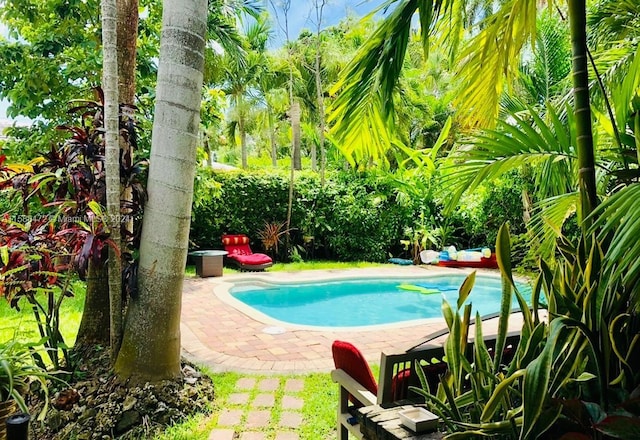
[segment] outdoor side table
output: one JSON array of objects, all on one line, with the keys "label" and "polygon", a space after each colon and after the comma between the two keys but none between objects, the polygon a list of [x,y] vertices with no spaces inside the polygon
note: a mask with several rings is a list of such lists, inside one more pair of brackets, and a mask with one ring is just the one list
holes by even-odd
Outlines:
[{"label": "outdoor side table", "polygon": [[223,257],[229,253],[227,251],[219,250],[203,250],[191,252],[189,254],[194,260],[196,271],[196,275],[200,277],[215,277],[223,275]]},{"label": "outdoor side table", "polygon": [[366,406],[358,409],[358,419],[363,439],[368,440],[439,440],[443,439],[443,434],[439,432],[415,433],[403,426],[400,422],[399,412],[406,409],[410,409],[416,406],[412,404],[403,404],[399,401],[397,406],[379,405]]}]

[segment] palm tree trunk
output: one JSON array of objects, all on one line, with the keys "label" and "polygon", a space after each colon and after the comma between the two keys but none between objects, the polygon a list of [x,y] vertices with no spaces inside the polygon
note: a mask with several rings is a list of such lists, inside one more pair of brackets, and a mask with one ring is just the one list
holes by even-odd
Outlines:
[{"label": "palm tree trunk", "polygon": [[270,105],[267,102],[267,107],[269,127],[269,133],[271,148],[271,152],[272,166],[277,169],[277,145],[275,127],[274,119],[273,115],[273,111]]},{"label": "palm tree trunk", "polygon": [[589,92],[586,27],[586,0],[569,0],[569,16],[573,63],[572,70],[575,115],[576,117],[577,146],[579,173],[579,187],[581,198],[580,217],[583,231],[587,230],[592,222],[587,219],[598,203],[595,173],[595,162]]},{"label": "palm tree trunk", "polygon": [[[323,93],[321,71],[321,32],[323,12],[327,0],[315,0],[314,5],[316,13],[316,46],[315,67],[314,71],[315,79],[317,104],[317,108],[319,120],[319,131],[320,163],[321,186],[324,186],[325,180],[326,150],[325,152],[325,125],[326,127]],[[316,171],[315,156],[315,147],[312,151],[312,160],[313,170]]]},{"label": "palm tree trunk", "polygon": [[[117,6],[117,19],[118,81],[119,103],[128,106],[134,106],[136,90],[137,41],[139,16],[138,11],[138,0],[116,0]],[[123,167],[132,167],[134,151],[131,142],[126,142],[124,138],[120,138],[120,147],[122,154]],[[123,187],[121,199],[130,203],[133,199],[133,192],[131,187]],[[128,219],[125,226],[130,237],[133,236],[133,219]],[[127,249],[126,239],[123,243],[123,249]]]},{"label": "palm tree trunk", "polygon": [[238,119],[238,128],[240,137],[241,149],[241,154],[242,168],[245,169],[248,167],[248,158],[246,140],[246,132],[244,115],[241,112]]},{"label": "palm tree trunk", "polygon": [[[89,277],[87,281],[87,288],[82,319],[78,332],[75,349],[82,351],[84,347],[98,345],[106,346],[110,344],[110,325],[108,275],[108,265],[89,261]],[[126,104],[134,104],[136,82],[135,77],[138,16],[138,0],[116,0],[117,10],[117,36],[116,40],[117,48],[118,102]],[[128,200],[132,197],[130,189],[124,188],[121,197]],[[120,142],[120,149],[129,149],[130,145],[125,142]],[[129,150],[129,154],[123,154],[123,160],[130,159],[134,153]],[[128,222],[127,227],[131,232],[133,228],[132,222]],[[107,203],[103,199],[100,203]]]},{"label": "palm tree trunk", "polygon": [[145,207],[140,252],[138,296],[131,299],[127,312],[124,336],[115,369],[121,379],[130,379],[135,383],[179,378],[180,374],[180,320],[182,285],[187,253],[193,187],[196,165],[196,147],[198,136],[201,90],[203,77],[206,20],[207,0],[164,0],[163,5],[163,22],[148,184],[148,201]]},{"label": "palm tree trunk", "polygon": [[[318,45],[315,63],[315,74],[317,106],[319,121],[319,137],[318,135],[320,151],[320,167],[321,185],[324,186],[325,180],[326,153],[325,146],[325,132],[326,126],[323,96],[321,74],[321,64],[320,45],[318,42]],[[313,157],[313,158],[315,162],[315,157]],[[319,35],[317,37],[319,40]]]},{"label": "palm tree trunk", "polygon": [[126,104],[134,104],[136,89],[135,75],[136,69],[136,55],[139,17],[138,12],[138,0],[117,0],[117,20],[118,24],[117,29],[118,55],[117,59],[118,65],[118,80],[119,102]]},{"label": "palm tree trunk", "polygon": [[[120,166],[118,84],[117,46],[117,13],[116,0],[101,0],[102,18],[103,64],[103,77],[102,81],[104,94],[105,158],[106,208],[108,224],[111,240],[118,245],[120,244]],[[108,267],[110,318],[110,352],[112,364],[114,363],[119,349],[122,324],[121,261],[118,250],[110,246],[109,251]]]},{"label": "palm tree trunk", "polygon": [[291,105],[291,113],[292,135],[293,136],[292,145],[293,150],[292,154],[293,166],[295,170],[302,170],[301,159],[301,113],[300,104],[294,101]]},{"label": "palm tree trunk", "polygon": [[106,346],[110,344],[110,313],[108,278],[108,269],[106,263],[95,263],[90,261],[88,268],[88,272],[86,292],[82,317],[74,347],[74,351],[82,352],[86,349],[98,346]]}]

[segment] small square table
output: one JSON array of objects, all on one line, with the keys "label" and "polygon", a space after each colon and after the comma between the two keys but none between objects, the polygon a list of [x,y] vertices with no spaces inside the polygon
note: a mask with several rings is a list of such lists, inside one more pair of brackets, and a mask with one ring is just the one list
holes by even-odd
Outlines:
[{"label": "small square table", "polygon": [[195,263],[196,275],[200,277],[215,277],[223,275],[223,257],[229,253],[223,250],[201,250],[190,252],[188,255],[192,257]]}]

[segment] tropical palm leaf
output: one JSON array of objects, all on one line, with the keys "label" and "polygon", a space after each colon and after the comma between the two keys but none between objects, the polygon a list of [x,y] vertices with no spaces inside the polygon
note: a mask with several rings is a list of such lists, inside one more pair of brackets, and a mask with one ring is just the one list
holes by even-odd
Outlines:
[{"label": "tropical palm leaf", "polygon": [[332,87],[331,94],[340,93],[329,110],[328,123],[333,125],[329,135],[339,146],[347,158],[355,165],[355,160],[371,159],[377,161],[385,157],[385,152],[391,144],[393,128],[390,112],[393,108],[392,94],[402,67],[409,39],[411,19],[418,6],[417,0],[403,1],[378,28],[367,41],[346,69],[346,74]]},{"label": "tropical palm leaf", "polygon": [[557,238],[562,235],[562,228],[566,220],[576,213],[579,202],[579,195],[576,191],[548,198],[541,201],[535,205],[533,210],[529,229],[531,232],[531,246],[539,250],[540,255],[551,255],[554,250]]},{"label": "tropical palm leaf", "polygon": [[571,134],[566,122],[561,121],[554,109],[549,106],[547,114],[547,122],[530,108],[526,115],[512,114],[510,123],[501,121],[496,129],[487,129],[479,132],[463,142],[449,157],[443,168],[443,185],[448,186],[454,195],[447,208],[452,209],[465,191],[472,191],[484,182],[492,180],[513,169],[526,165],[531,165],[534,171],[539,194],[541,198],[556,196],[575,189],[575,154]]},{"label": "tropical palm leaf", "polygon": [[[637,238],[640,234],[640,211],[637,207],[637,202],[640,197],[640,184],[636,183],[628,186],[602,202],[592,215],[594,219],[593,231],[599,231],[599,240],[609,239],[610,243],[604,263],[604,271],[613,272],[613,278],[622,276],[625,283],[636,285],[640,282],[640,242]],[[637,305],[638,293],[635,298]]]},{"label": "tropical palm leaf", "polygon": [[[588,14],[589,44],[593,51],[597,68],[611,92],[617,127],[624,127],[629,113],[629,103],[634,94],[633,83],[637,92],[638,65],[640,38],[640,4],[635,0],[601,0],[591,7]],[[601,90],[597,90],[596,99],[602,100]]]},{"label": "tropical palm leaf", "polygon": [[506,84],[516,77],[522,48],[536,36],[537,1],[533,0],[510,0],[502,4],[499,10],[481,23],[481,31],[469,40],[459,57],[462,61],[459,71],[460,83],[460,91],[456,102],[464,125],[471,127],[489,127],[495,124],[501,96]]},{"label": "tropical palm leaf", "polygon": [[568,75],[571,69],[571,54],[569,43],[568,31],[566,25],[550,14],[545,13],[538,20],[538,27],[533,55],[528,61],[523,64],[521,80],[525,88],[529,93],[532,99],[531,103],[540,104],[550,102],[562,94],[570,87]]},{"label": "tropical palm leaf", "polygon": [[640,35],[640,4],[635,0],[601,0],[596,2],[589,8],[588,19],[587,23],[590,31],[589,36],[590,42],[592,46],[609,45],[614,41],[632,40]]}]

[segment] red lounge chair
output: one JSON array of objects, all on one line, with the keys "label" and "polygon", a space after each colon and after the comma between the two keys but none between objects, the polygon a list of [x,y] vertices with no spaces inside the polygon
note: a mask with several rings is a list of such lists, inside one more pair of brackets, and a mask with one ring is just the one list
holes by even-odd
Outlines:
[{"label": "red lounge chair", "polygon": [[225,235],[222,236],[222,242],[226,251],[228,252],[227,258],[237,265],[241,270],[254,271],[261,271],[272,266],[273,263],[272,258],[265,254],[259,253],[253,253],[249,245],[249,239],[245,234],[231,235]]}]

